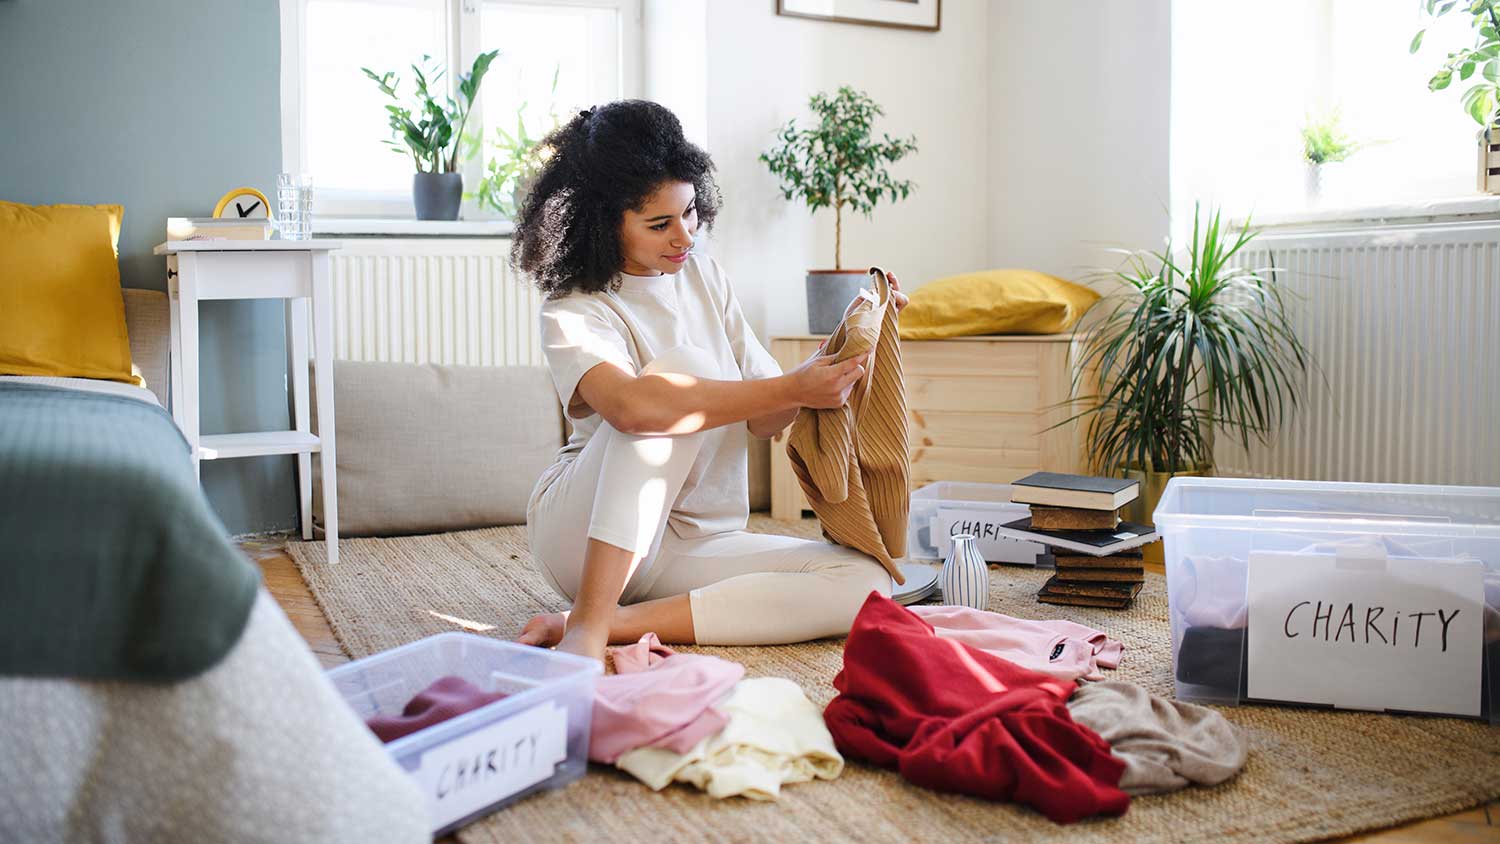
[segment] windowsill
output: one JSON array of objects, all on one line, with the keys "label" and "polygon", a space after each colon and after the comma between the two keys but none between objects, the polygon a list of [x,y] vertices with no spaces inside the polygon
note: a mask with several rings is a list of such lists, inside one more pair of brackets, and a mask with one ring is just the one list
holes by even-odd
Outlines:
[{"label": "windowsill", "polygon": [[[1326,228],[1352,228],[1383,224],[1452,221],[1480,218],[1490,219],[1500,217],[1500,195],[1475,194],[1466,196],[1365,206],[1321,209],[1253,216],[1250,221],[1256,230],[1317,227]],[[1244,220],[1236,220],[1235,224],[1243,224]]]},{"label": "windowsill", "polygon": [[410,219],[375,218],[321,218],[314,216],[312,226],[314,234],[345,237],[505,237],[513,234],[514,226],[510,220],[486,220],[430,221]]}]

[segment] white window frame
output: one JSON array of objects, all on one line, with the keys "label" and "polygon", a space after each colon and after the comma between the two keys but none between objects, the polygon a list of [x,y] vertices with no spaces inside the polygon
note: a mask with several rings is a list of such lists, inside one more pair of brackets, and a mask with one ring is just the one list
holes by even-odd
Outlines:
[{"label": "white window frame", "polygon": [[[1396,199],[1360,201],[1296,207],[1277,206],[1271,208],[1221,207],[1236,225],[1250,222],[1256,228],[1334,223],[1361,225],[1403,218],[1454,217],[1475,214],[1494,214],[1500,199],[1461,188],[1451,193],[1445,191]],[[1185,147],[1201,145],[1202,138],[1186,138],[1184,131],[1191,123],[1182,116],[1191,112],[1191,97],[1184,94],[1182,81],[1192,63],[1181,59],[1177,47],[1182,18],[1176,11],[1172,12],[1169,138],[1170,155],[1168,202],[1173,243],[1185,242],[1191,230],[1195,203],[1201,202],[1205,209],[1218,203],[1218,198],[1204,192],[1179,167],[1194,157]],[[1317,88],[1309,108],[1324,113],[1338,103],[1331,35],[1338,24],[1337,0],[1299,0],[1308,14],[1307,32],[1316,34],[1324,48],[1310,54],[1314,68],[1311,77]],[[1404,43],[1420,28],[1432,29],[1432,22],[1419,14],[1415,3],[1410,6],[1411,23],[1392,55],[1404,53]],[[1430,32],[1425,50],[1432,72],[1437,69],[1439,62]],[[1174,10],[1182,6],[1194,6],[1202,0],[1170,0]]]},{"label": "white window frame", "polygon": [[[306,68],[306,0],[280,0],[281,57],[280,68],[282,172],[302,173],[306,159],[305,106],[302,91]],[[643,71],[643,51],[642,0],[503,0],[512,4],[546,6],[572,6],[614,8],[620,16],[620,98],[642,97]],[[410,192],[358,191],[343,189],[317,189],[317,208],[320,216],[398,219],[410,219],[415,215]],[[480,18],[483,0],[445,0],[446,65],[467,70],[481,50]],[[466,191],[473,190],[483,177],[483,162],[477,157],[464,161],[460,170]],[[500,220],[501,216],[466,199],[460,210],[462,220]],[[482,105],[476,101],[470,114],[483,125]],[[447,74],[451,91],[456,73]]]}]

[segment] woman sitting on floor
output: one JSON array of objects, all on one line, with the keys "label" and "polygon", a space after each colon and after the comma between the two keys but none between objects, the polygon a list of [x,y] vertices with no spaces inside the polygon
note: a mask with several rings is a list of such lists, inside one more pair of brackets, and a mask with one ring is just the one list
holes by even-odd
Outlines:
[{"label": "woman sitting on floor", "polygon": [[709,155],[685,139],[678,119],[661,104],[621,100],[582,112],[542,142],[550,154],[518,216],[512,257],[547,296],[540,319],[547,364],[574,431],[555,462],[539,479],[527,508],[531,550],[544,579],[574,606],[570,612],[538,615],[525,626],[518,641],[600,658],[609,643],[629,643],[652,631],[666,643],[779,644],[845,634],[871,590],[889,595],[892,581],[880,564],[860,552],[821,541],[748,533],[747,431],[764,439],[783,431],[801,407],[841,407],[866,369],[864,357],[839,362],[817,355],[785,375],[756,338],[718,262],[692,252],[700,227],[709,228],[721,206]]}]

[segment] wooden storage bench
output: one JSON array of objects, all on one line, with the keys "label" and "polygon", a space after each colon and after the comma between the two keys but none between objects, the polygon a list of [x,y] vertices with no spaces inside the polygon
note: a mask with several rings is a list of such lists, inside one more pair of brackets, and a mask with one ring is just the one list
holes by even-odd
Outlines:
[{"label": "wooden storage bench", "polygon": [[[1068,398],[1071,374],[1071,335],[993,336],[902,342],[902,356],[910,424],[911,477],[912,489],[940,480],[1006,483],[1034,471],[1082,472],[1085,464],[1078,424],[1044,430],[1070,413],[1054,406]],[[771,497],[773,518],[798,519],[809,508],[787,460],[785,431],[771,442]],[[787,372],[817,351],[821,336],[805,335],[773,338],[770,351]]]}]

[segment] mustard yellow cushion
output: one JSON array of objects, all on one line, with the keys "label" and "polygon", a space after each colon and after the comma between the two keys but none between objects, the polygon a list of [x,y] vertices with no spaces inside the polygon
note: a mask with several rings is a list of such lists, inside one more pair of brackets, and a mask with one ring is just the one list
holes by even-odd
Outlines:
[{"label": "mustard yellow cushion", "polygon": [[139,377],[133,375],[117,259],[117,244],[123,209],[117,205],[66,205],[34,206],[0,201],[0,374],[81,377],[141,384]]},{"label": "mustard yellow cushion", "polygon": [[1068,331],[1100,296],[1083,286],[1040,272],[1016,269],[1003,269],[970,273],[941,279],[925,284],[910,294],[910,302],[900,315],[900,339],[919,340],[993,334],[1053,334]]}]

